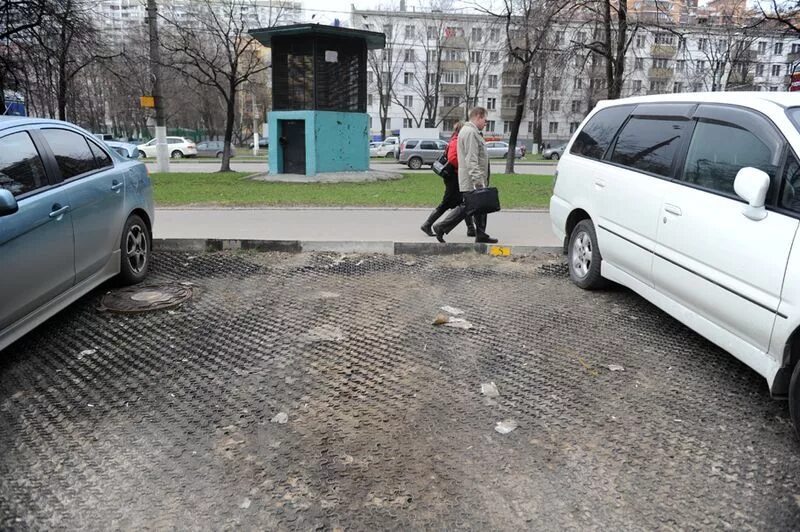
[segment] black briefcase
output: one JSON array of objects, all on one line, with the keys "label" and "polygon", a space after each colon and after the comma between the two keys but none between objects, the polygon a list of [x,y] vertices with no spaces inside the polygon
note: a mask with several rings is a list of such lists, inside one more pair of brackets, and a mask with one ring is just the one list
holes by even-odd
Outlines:
[{"label": "black briefcase", "polygon": [[471,192],[464,194],[464,200],[466,213],[471,216],[473,215],[488,214],[500,211],[501,209],[499,198],[498,190],[492,186],[487,188],[477,189]]}]

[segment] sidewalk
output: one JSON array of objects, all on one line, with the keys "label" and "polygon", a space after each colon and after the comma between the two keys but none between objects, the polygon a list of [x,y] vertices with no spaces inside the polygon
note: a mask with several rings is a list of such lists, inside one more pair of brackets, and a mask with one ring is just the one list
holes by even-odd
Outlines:
[{"label": "sidewalk", "polygon": [[[310,242],[382,242],[427,243],[436,242],[435,238],[426,236],[419,228],[429,213],[428,209],[317,208],[286,208],[178,209],[162,208],[156,210],[154,233],[155,239],[229,239],[252,240],[288,240]],[[505,211],[489,215],[487,231],[505,246],[557,247],[561,244],[552,232],[548,213],[540,211]],[[466,236],[466,227],[463,223],[446,237],[447,243],[471,243],[475,240]]]}]

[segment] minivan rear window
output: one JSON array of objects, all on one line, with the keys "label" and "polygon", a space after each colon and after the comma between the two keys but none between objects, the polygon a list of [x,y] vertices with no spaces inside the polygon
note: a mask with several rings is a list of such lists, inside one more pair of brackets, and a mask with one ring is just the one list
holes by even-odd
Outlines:
[{"label": "minivan rear window", "polygon": [[593,116],[579,133],[571,147],[570,153],[594,159],[601,159],[610,145],[615,135],[634,107],[629,105],[611,107],[599,111]]}]

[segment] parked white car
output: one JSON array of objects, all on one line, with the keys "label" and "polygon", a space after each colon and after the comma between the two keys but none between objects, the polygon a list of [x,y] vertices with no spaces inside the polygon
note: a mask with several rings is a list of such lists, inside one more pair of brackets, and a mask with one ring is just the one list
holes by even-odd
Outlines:
[{"label": "parked white car", "polygon": [[573,137],[559,162],[550,210],[553,229],[567,248],[570,277],[576,285],[588,289],[601,287],[607,279],[627,286],[681,322],[740,359],[765,378],[774,397],[788,398],[794,425],[800,435],[800,234],[800,97],[786,92],[725,93],[663,95],[600,102]]},{"label": "parked white car", "polygon": [[[187,157],[197,157],[197,147],[193,140],[181,137],[167,137],[168,151],[171,158],[177,159]],[[153,139],[148,142],[137,146],[141,157],[156,157],[156,139]]]},{"label": "parked white car", "polygon": [[395,143],[379,142],[370,143],[370,157],[385,157],[390,158],[394,157],[394,153]]}]

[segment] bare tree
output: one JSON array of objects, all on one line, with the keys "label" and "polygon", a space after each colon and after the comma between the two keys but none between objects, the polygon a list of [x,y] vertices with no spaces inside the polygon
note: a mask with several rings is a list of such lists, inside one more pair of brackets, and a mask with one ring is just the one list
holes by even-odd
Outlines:
[{"label": "bare tree", "polygon": [[765,7],[764,2],[757,2],[759,9],[764,20],[776,23],[784,27],[787,31],[796,35],[800,35],[800,0],[771,0],[769,4]]},{"label": "bare tree", "polygon": [[[575,3],[568,0],[503,0],[503,7],[498,13],[486,8],[478,8],[503,22],[507,39],[507,54],[509,61],[513,61],[519,69],[519,90],[514,118],[512,122],[509,142],[511,146],[510,153],[515,149],[520,127],[524,113],[530,77],[536,60],[540,53],[547,52],[549,39],[556,20]],[[515,157],[507,157],[505,173],[514,173]]]},{"label": "bare tree", "polygon": [[236,119],[236,109],[237,93],[258,74],[263,72],[270,67],[260,56],[258,43],[247,33],[249,29],[257,27],[271,27],[281,20],[284,14],[281,8],[272,9],[269,20],[261,20],[253,14],[257,12],[255,3],[251,0],[197,0],[191,10],[184,12],[185,16],[179,17],[177,13],[168,9],[160,15],[165,24],[165,35],[162,41],[162,46],[168,54],[169,62],[164,61],[164,66],[177,70],[194,82],[215,89],[225,104],[224,152],[220,172],[230,171],[231,146]]}]

